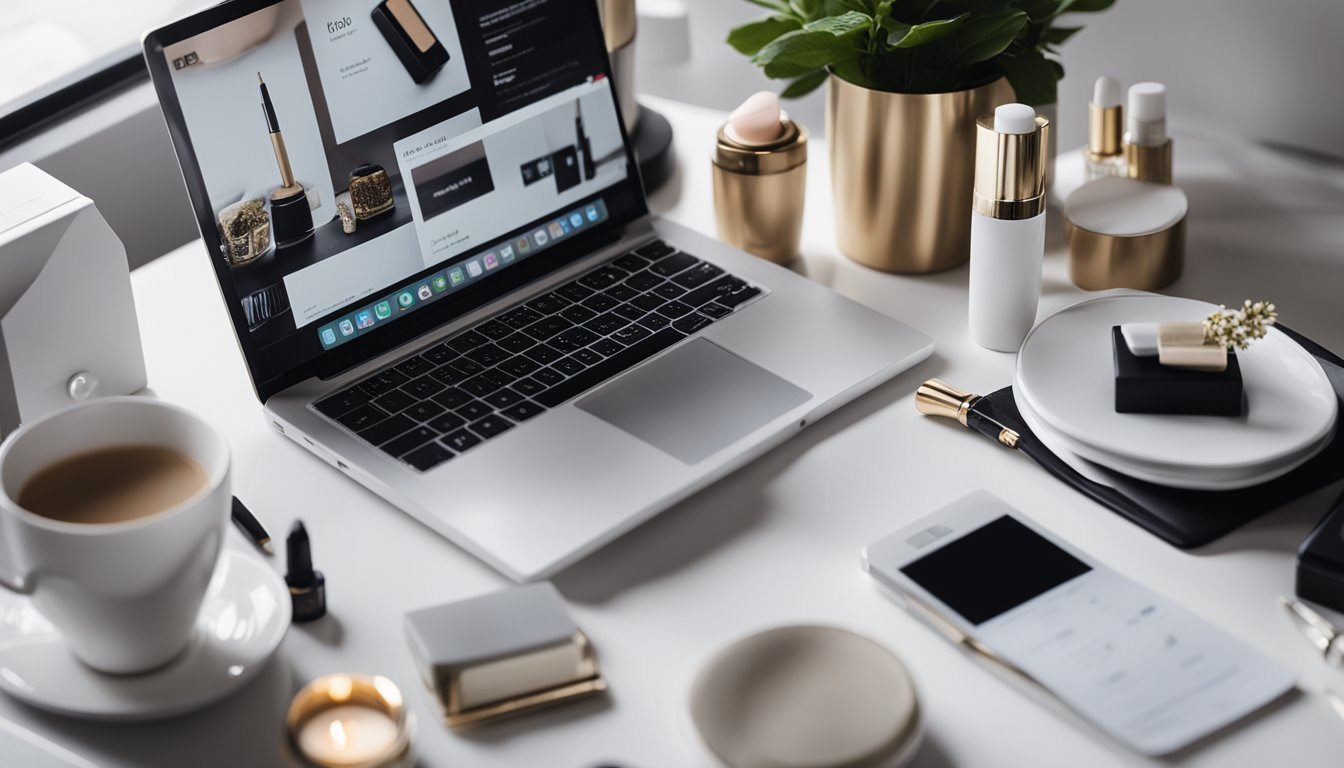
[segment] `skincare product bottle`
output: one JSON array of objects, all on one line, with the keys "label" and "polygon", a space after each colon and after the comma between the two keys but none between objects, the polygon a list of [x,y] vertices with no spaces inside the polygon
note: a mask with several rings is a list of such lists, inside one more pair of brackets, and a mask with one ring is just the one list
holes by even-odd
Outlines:
[{"label": "skincare product bottle", "polygon": [[1154,82],[1142,82],[1134,85],[1129,89],[1126,113],[1126,128],[1123,144],[1127,173],[1130,178],[1164,184],[1172,184],[1172,142],[1167,133],[1166,120],[1166,89],[1163,84]]},{"label": "skincare product bottle", "polygon": [[784,264],[792,261],[798,253],[804,204],[808,132],[780,110],[778,95],[764,90],[748,98],[719,130],[713,166],[713,186],[717,226],[720,239],[729,244],[776,263]]},{"label": "skincare product bottle", "polygon": [[258,79],[264,115],[280,175],[280,185],[271,192],[270,199],[271,209],[270,214],[276,246],[282,248],[303,241],[312,235],[314,228],[310,204],[304,187],[295,181],[283,136],[267,86],[258,71]]},{"label": "skincare product bottle", "polygon": [[1103,76],[1096,79],[1092,100],[1089,104],[1089,126],[1088,143],[1085,153],[1087,179],[1091,180],[1106,176],[1127,176],[1127,168],[1121,145],[1123,124],[1122,107],[1122,93],[1120,85],[1114,78]]},{"label": "skincare product bottle", "polygon": [[1048,142],[1049,122],[1025,104],[1000,105],[993,115],[984,115],[977,122],[976,162],[971,231],[969,297],[969,326],[971,339],[980,346],[999,351],[1016,352],[1034,323],[1040,292],[1045,232],[1045,153]]}]

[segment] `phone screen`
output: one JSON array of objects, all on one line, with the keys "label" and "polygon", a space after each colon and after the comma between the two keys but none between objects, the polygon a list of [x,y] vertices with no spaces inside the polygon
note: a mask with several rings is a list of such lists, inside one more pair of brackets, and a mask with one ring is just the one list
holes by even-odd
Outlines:
[{"label": "phone screen", "polygon": [[1005,515],[901,568],[902,572],[973,625],[978,625],[1004,613],[1063,583],[1090,571],[1090,567],[1011,517]]}]

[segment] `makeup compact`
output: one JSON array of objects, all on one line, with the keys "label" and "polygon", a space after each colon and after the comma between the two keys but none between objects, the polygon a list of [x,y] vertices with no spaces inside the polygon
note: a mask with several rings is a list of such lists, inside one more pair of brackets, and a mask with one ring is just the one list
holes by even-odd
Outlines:
[{"label": "makeup compact", "polygon": [[698,673],[691,687],[689,706],[692,721],[708,751],[727,768],[857,768],[861,766],[896,768],[909,764],[919,750],[923,733],[921,713],[913,679],[899,658],[874,641],[842,628],[804,625],[775,628],[743,638],[716,654]]},{"label": "makeup compact", "polygon": [[599,671],[591,644],[570,617],[562,596],[550,582],[540,582],[408,613],[405,619],[407,641],[424,683],[435,695],[448,725],[455,728],[474,725],[564,702],[606,690],[606,683]]},{"label": "makeup compact", "polygon": [[1125,288],[1155,291],[1175,281],[1183,271],[1188,203],[1185,193],[1176,186],[1110,176],[1093,180],[1075,189],[1066,199],[1064,209],[1069,252],[1069,269],[1072,282],[1086,290]]},{"label": "makeup compact", "polygon": [[395,204],[394,194],[390,178],[385,170],[377,164],[363,164],[351,171],[349,177],[349,196],[355,218],[360,221],[373,218],[393,209]]},{"label": "makeup compact", "polygon": [[449,60],[449,53],[410,0],[383,0],[370,12],[374,23],[414,82],[421,85],[432,78]]}]

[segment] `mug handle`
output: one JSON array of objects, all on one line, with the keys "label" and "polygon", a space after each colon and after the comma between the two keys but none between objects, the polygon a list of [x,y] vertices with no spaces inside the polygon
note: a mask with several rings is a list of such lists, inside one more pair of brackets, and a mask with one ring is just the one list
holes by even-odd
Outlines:
[{"label": "mug handle", "polygon": [[11,573],[15,568],[12,562],[12,553],[5,541],[0,541],[0,586],[17,593],[27,595],[33,592],[34,586],[30,575],[19,575]]}]

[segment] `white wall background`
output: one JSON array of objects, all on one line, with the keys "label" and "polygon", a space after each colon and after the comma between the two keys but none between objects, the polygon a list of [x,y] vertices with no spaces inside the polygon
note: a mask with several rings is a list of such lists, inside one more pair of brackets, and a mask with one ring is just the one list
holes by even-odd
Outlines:
[{"label": "white wall background", "polygon": [[[1344,157],[1344,84],[1344,1],[1330,0],[1119,0],[1108,12],[1074,17],[1087,27],[1065,45],[1066,80],[1061,84],[1061,148],[1080,145],[1085,139],[1086,104],[1096,75],[1111,74],[1127,84],[1150,78],[1168,83],[1172,124],[1177,128],[1210,128]],[[770,81],[723,41],[730,26],[761,14],[764,10],[743,0],[683,0],[689,8],[691,61],[680,66],[640,68],[640,91],[728,110],[754,90],[783,87],[781,81]],[[820,92],[786,108],[818,134],[822,129],[824,106]],[[658,40],[639,38],[638,46],[657,46]],[[648,60],[650,52],[640,51],[640,59]]]}]

